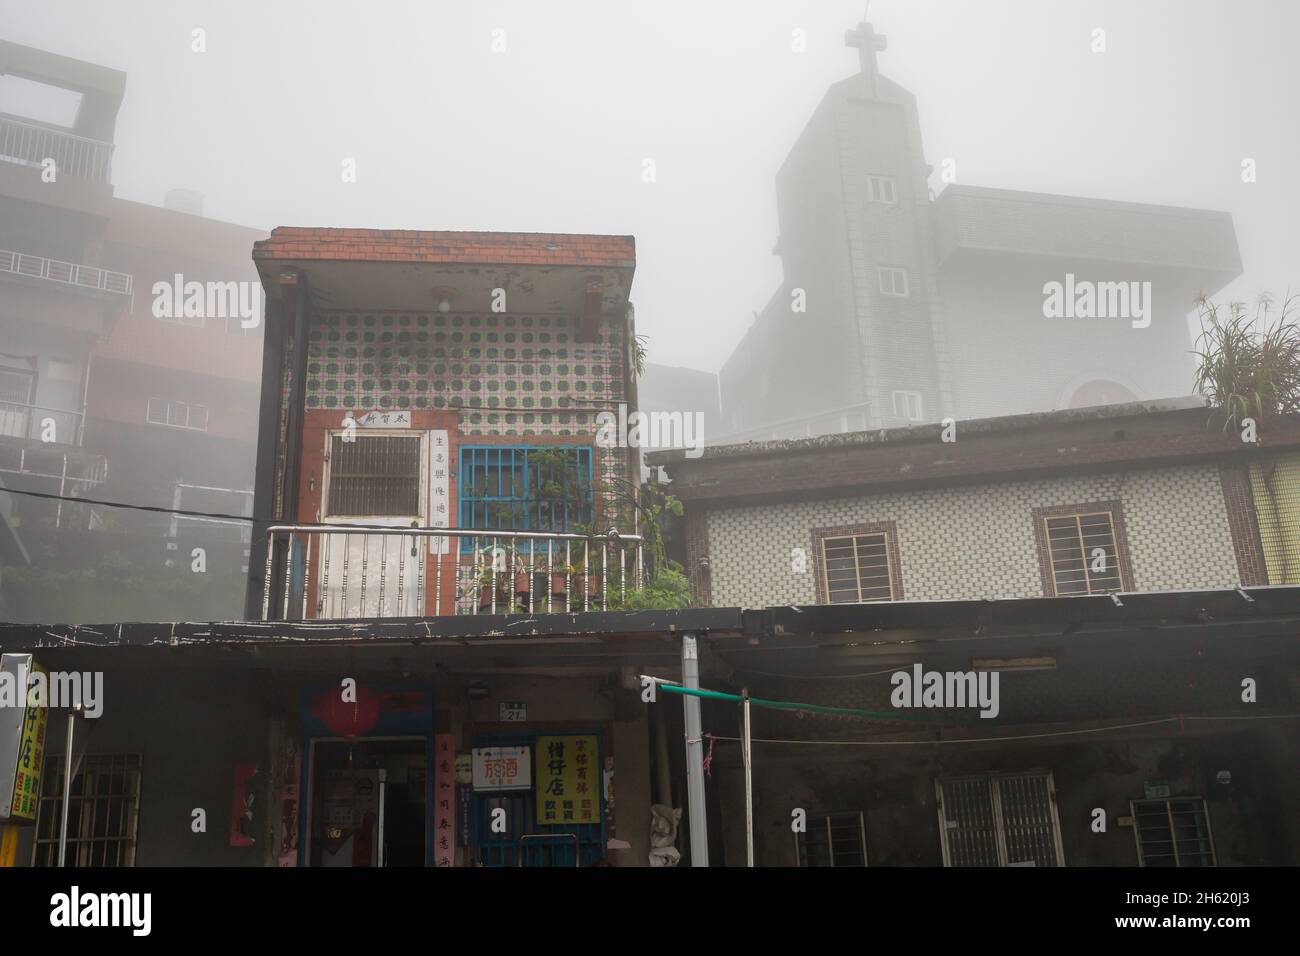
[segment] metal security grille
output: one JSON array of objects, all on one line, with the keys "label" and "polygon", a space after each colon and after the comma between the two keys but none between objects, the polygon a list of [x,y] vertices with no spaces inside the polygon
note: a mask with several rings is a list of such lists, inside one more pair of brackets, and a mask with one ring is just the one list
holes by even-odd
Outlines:
[{"label": "metal security grille", "polygon": [[1053,779],[1049,771],[1036,771],[1018,774],[990,774],[943,778],[936,782],[943,853],[945,866],[1062,866],[1063,861]]},{"label": "metal security grille", "polygon": [[592,449],[584,446],[537,447],[464,446],[460,449],[459,526],[467,529],[572,532],[582,525],[590,526],[593,519],[593,492]]},{"label": "metal security grille", "polygon": [[893,598],[887,540],[887,535],[883,533],[824,538],[822,542],[823,558],[826,576],[829,603],[850,603],[889,600]]},{"label": "metal security grille", "polygon": [[1056,595],[1088,594],[1123,590],[1111,514],[1107,512],[1059,517],[1044,518],[1049,543],[1051,566]]},{"label": "metal security grille", "polygon": [[[141,778],[141,754],[87,754],[82,756],[79,770],[72,780],[68,813],[67,865],[82,867],[129,867],[135,864]],[[57,866],[62,810],[63,760],[55,757],[47,762],[37,820],[32,866]]]},{"label": "metal security grille", "polygon": [[847,811],[833,813],[809,819],[807,833],[795,833],[798,866],[803,867],[867,867],[867,856],[865,836],[865,821],[863,811]]},{"label": "metal security grille", "polygon": [[1180,798],[1130,801],[1140,866],[1157,867],[1201,867],[1218,865],[1205,801],[1200,798]]},{"label": "metal security grille", "polygon": [[345,441],[343,435],[331,435],[329,490],[326,514],[333,517],[358,516],[407,516],[420,514],[421,436],[371,436],[357,434],[352,441]]}]

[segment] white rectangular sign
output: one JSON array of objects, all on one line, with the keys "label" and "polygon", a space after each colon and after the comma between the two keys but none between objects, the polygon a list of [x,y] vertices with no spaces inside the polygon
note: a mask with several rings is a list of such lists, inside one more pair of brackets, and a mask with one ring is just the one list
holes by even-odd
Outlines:
[{"label": "white rectangular sign", "polygon": [[[437,528],[450,527],[450,513],[451,507],[449,474],[451,467],[449,447],[448,429],[434,429],[429,431],[430,461],[430,527]],[[440,555],[449,553],[450,538],[431,538],[430,553]]]},{"label": "white rectangular sign", "polygon": [[476,748],[472,750],[473,766],[473,788],[477,791],[527,790],[532,787],[530,749],[525,747],[504,747]]}]

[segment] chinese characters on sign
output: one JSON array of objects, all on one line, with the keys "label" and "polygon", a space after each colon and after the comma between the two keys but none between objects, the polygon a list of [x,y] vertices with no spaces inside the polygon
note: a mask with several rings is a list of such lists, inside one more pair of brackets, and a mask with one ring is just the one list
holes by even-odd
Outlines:
[{"label": "chinese characters on sign", "polygon": [[[6,744],[16,743],[16,760],[12,768],[12,791],[0,787],[0,818],[15,821],[35,821],[39,801],[48,715],[48,708],[31,705],[27,697],[36,673],[47,674],[45,669],[25,655],[6,655],[6,670],[19,676],[18,686],[22,688],[23,699],[8,709],[21,721],[16,727],[6,726],[4,732],[16,731],[16,739],[12,738]],[[7,744],[0,749],[7,757],[14,752]],[[16,658],[27,658],[17,663]]]},{"label": "chinese characters on sign", "polygon": [[[429,432],[430,452],[430,476],[431,528],[449,528],[450,507],[449,498],[449,450],[448,431],[444,429],[436,429]],[[431,553],[441,555],[449,552],[449,538],[434,538]]]},{"label": "chinese characters on sign", "polygon": [[376,410],[354,417],[358,427],[385,428],[411,428],[411,410],[380,411]]},{"label": "chinese characters on sign", "polygon": [[440,868],[453,866],[455,835],[454,771],[455,753],[452,734],[436,734],[435,738],[434,813],[434,865]]},{"label": "chinese characters on sign", "polygon": [[472,750],[473,762],[473,786],[476,791],[529,790],[532,782],[530,752],[527,746],[503,747],[476,748]]},{"label": "chinese characters on sign", "polygon": [[600,822],[602,769],[596,736],[538,736],[537,741],[538,765],[537,824],[560,826],[579,824],[596,824]]},{"label": "chinese characters on sign", "polygon": [[457,800],[457,847],[470,847],[472,843],[471,825],[472,813],[473,790],[470,785],[464,784],[458,782],[456,786]]}]

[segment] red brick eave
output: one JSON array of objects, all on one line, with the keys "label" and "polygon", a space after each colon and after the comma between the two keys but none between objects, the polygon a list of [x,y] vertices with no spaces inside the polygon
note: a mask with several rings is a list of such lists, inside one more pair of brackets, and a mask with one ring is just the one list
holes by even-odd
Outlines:
[{"label": "red brick eave", "polygon": [[525,233],[468,232],[277,227],[269,238],[255,243],[253,253],[254,260],[460,263],[464,264],[502,264],[628,269],[635,268],[635,239],[631,236]]}]

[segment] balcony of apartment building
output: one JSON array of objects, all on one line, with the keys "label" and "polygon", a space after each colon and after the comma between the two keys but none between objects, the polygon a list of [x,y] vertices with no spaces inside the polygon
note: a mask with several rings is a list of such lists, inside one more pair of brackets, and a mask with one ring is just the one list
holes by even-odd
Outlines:
[{"label": "balcony of apartment building", "polygon": [[[14,392],[6,390],[8,375],[0,369],[0,475],[26,478],[26,483],[7,478],[7,483],[14,487],[24,484],[64,497],[79,494],[105,481],[108,476],[108,461],[105,455],[83,449],[82,444],[85,412],[13,400]],[[57,510],[56,524],[62,522],[62,508]]]},{"label": "balcony of apartment building", "polygon": [[0,98],[6,109],[0,116],[0,193],[41,206],[99,217],[107,216],[112,196],[112,165],[114,130],[125,88],[125,73],[0,39]]},{"label": "balcony of apartment building", "polygon": [[101,267],[10,249],[0,249],[0,332],[5,346],[0,351],[0,474],[25,476],[56,483],[61,495],[83,490],[107,480],[107,458],[83,449],[86,421],[85,398],[92,348],[131,305],[133,276]]},{"label": "balcony of apartment building", "polygon": [[0,280],[12,281],[29,287],[69,293],[129,308],[134,291],[133,277],[129,274],[92,265],[71,262],[9,249],[0,249]]},{"label": "balcony of apartment building", "polygon": [[643,586],[646,570],[643,536],[610,529],[603,534],[361,525],[275,525],[268,530],[270,556],[283,544],[290,556],[280,581],[268,556],[264,571],[262,620],[331,620],[473,615],[524,615],[614,610],[623,607],[629,592]]},{"label": "balcony of apartment building", "polygon": [[[19,341],[0,352],[0,474],[6,477],[6,483],[65,496],[80,493],[105,481],[109,472],[106,456],[83,449],[86,414],[82,403],[85,382],[84,361],[50,358],[46,355],[21,355],[10,352],[10,348],[21,349],[27,344]],[[62,523],[63,509],[56,506],[56,523]]]},{"label": "balcony of apartment building", "polygon": [[325,469],[320,524],[270,527],[268,554],[288,555],[281,581],[269,562],[263,570],[264,618],[328,619],[558,613],[615,609],[645,581],[646,557],[634,510],[626,507],[617,482],[605,481],[597,491],[590,445],[463,445],[451,452],[436,437],[431,447],[419,434],[333,435]]},{"label": "balcony of apartment building", "polygon": [[8,114],[0,114],[0,161],[41,170],[52,167],[57,177],[68,177],[100,184],[111,184],[111,163],[114,144],[91,138]]}]

